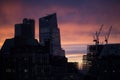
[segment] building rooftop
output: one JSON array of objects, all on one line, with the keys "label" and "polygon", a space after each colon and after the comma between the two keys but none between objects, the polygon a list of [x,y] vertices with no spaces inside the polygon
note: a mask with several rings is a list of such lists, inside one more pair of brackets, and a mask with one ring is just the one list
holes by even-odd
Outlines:
[{"label": "building rooftop", "polygon": [[100,57],[101,56],[114,55],[119,55],[120,57],[120,43],[116,44],[108,44],[104,45],[104,49],[103,47]]}]

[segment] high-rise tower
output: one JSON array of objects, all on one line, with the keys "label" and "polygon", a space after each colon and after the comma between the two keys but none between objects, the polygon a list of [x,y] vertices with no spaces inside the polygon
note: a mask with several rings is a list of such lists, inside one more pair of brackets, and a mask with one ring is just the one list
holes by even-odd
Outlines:
[{"label": "high-rise tower", "polygon": [[47,16],[43,17],[39,19],[39,37],[40,43],[44,45],[44,44],[46,41],[50,41],[51,49],[52,50],[51,54],[56,56],[56,55],[60,56],[64,56],[64,50],[62,50],[61,45],[60,37],[60,33],[57,23],[56,13],[52,14],[51,14]]},{"label": "high-rise tower", "polygon": [[27,18],[23,19],[23,23],[19,24],[16,24],[15,27],[15,37],[18,37],[26,39],[34,39],[35,37],[35,21],[32,19],[25,19]]},{"label": "high-rise tower", "polygon": [[22,23],[18,24],[15,24],[15,41],[16,45],[36,45],[37,44],[37,40],[35,38],[35,21],[32,19],[30,19],[24,18]]}]

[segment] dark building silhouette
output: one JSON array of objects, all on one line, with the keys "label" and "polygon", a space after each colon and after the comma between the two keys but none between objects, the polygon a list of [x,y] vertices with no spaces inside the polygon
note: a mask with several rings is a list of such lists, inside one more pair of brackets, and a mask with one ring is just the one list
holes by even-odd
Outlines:
[{"label": "dark building silhouette", "polygon": [[60,37],[60,33],[57,23],[56,13],[53,14],[51,14],[47,16],[43,17],[39,19],[39,32],[40,30],[39,34],[40,38],[39,36],[40,43],[44,45],[44,42],[50,40],[51,49],[52,51],[52,55],[57,56],[55,55],[61,56],[65,56],[65,53],[63,49],[62,51]]},{"label": "dark building silhouette", "polygon": [[73,77],[77,80],[78,78],[78,76],[74,75],[78,73],[77,70],[76,65],[72,65],[76,63],[72,63],[71,66],[67,61],[67,59],[64,54],[65,54],[64,50],[62,50],[60,40],[60,34],[57,24],[56,14],[52,14],[45,17],[41,18],[40,19],[40,42],[37,41],[34,36],[35,35],[34,26],[35,23],[34,20],[30,19],[23,19],[23,23],[17,24],[15,26],[15,37],[11,39],[6,39],[0,51],[0,80],[65,80],[66,77],[68,77],[67,79],[71,76],[75,76]]},{"label": "dark building silhouette", "polygon": [[35,37],[35,21],[31,19],[26,19],[26,18],[22,21],[24,22],[20,24],[16,24],[15,27],[15,37],[18,37],[28,39],[34,39]]},{"label": "dark building silhouette", "polygon": [[89,71],[89,69],[95,61],[95,59],[96,61],[98,57],[99,57],[104,46],[105,45],[99,45],[101,44],[97,45],[88,45],[87,48],[87,54],[83,56],[83,69],[85,73],[88,71]]},{"label": "dark building silhouette", "polygon": [[114,44],[98,45],[90,45],[88,48],[88,52],[86,56],[84,56],[84,60],[86,63],[84,65],[84,69],[88,70],[87,71],[85,75],[85,79],[83,80],[115,80],[113,79],[118,80],[120,80],[120,68],[119,70],[120,64],[120,44],[118,43],[119,44]]}]

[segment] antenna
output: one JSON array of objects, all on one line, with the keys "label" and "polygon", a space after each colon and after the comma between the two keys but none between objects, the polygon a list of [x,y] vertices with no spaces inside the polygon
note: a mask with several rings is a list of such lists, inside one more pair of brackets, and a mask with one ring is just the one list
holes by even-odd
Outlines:
[{"label": "antenna", "polygon": [[108,40],[112,29],[112,26],[110,26],[108,33],[105,37],[105,41],[107,45],[108,44]]}]

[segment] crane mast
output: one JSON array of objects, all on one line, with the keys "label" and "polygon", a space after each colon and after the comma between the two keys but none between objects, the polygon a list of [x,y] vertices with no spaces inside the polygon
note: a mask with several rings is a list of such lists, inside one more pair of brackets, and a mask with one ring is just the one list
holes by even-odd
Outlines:
[{"label": "crane mast", "polygon": [[97,46],[99,43],[99,36],[102,30],[103,26],[102,24],[98,32],[96,31],[94,38],[94,40],[93,40]]},{"label": "crane mast", "polygon": [[112,29],[112,26],[110,26],[108,33],[105,37],[105,41],[107,45],[108,44],[108,40]]}]

